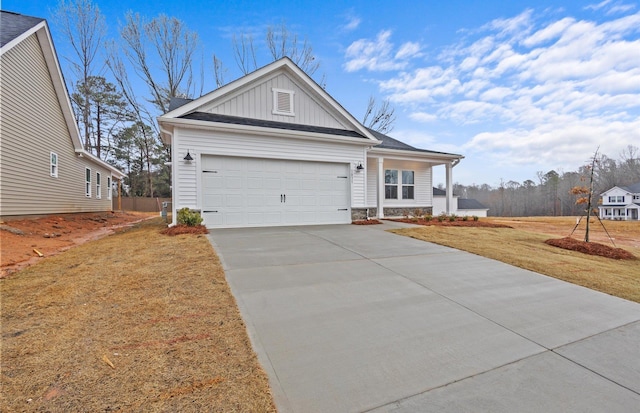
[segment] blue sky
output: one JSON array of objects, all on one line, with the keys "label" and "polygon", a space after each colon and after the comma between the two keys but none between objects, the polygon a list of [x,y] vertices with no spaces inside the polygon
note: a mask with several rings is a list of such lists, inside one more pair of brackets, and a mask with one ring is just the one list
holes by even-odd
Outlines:
[{"label": "blue sky", "polygon": [[[571,171],[586,163],[596,150],[616,159],[627,145],[640,146],[640,4],[632,0],[576,1],[405,1],[296,1],[200,1],[180,2],[160,0],[130,2],[95,0],[106,17],[112,38],[128,9],[150,18],[162,13],[182,19],[190,29],[199,34],[204,65],[204,93],[215,88],[211,58],[214,53],[225,63],[227,82],[240,76],[232,55],[231,40],[232,34],[252,33],[259,48],[266,26],[285,22],[289,29],[310,42],[321,65],[315,77],[325,76],[327,91],[358,119],[362,118],[369,96],[390,100],[396,109],[397,121],[390,135],[420,148],[464,154],[466,158],[453,170],[456,183],[498,185],[500,181],[536,179],[536,171]],[[3,0],[2,9],[48,18],[58,1],[32,0]],[[53,22],[49,22],[59,55],[65,56],[69,49]],[[443,170],[435,170],[434,184],[444,183]],[[258,65],[268,63],[266,56]]]}]

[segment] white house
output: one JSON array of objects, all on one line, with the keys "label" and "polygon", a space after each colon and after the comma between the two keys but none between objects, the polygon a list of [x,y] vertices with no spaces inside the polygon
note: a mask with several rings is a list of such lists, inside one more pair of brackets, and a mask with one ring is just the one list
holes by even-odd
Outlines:
[{"label": "white house", "polygon": [[640,182],[627,186],[615,186],[601,194],[601,204],[599,207],[599,215],[600,219],[618,220],[640,220]]},{"label": "white house", "polygon": [[171,111],[158,118],[163,140],[172,147],[172,180],[174,220],[178,209],[185,207],[201,211],[206,226],[211,228],[347,223],[355,219],[413,214],[416,209],[431,214],[433,206],[432,185],[432,167],[443,164],[447,172],[447,187],[451,189],[453,168],[464,156],[418,149],[366,128],[288,58],[283,58],[195,100],[174,100]]},{"label": "white house", "polygon": [[0,216],[4,218],[23,215],[107,211],[111,210],[111,182],[124,178],[122,172],[88,153],[84,150],[47,24],[43,19],[0,10]]},{"label": "white house", "polygon": [[[454,214],[458,216],[468,216],[487,217],[488,208],[475,199],[467,198],[461,198],[453,193],[453,202],[448,214]],[[433,189],[433,215],[447,214],[446,203],[446,191],[435,187]]]}]

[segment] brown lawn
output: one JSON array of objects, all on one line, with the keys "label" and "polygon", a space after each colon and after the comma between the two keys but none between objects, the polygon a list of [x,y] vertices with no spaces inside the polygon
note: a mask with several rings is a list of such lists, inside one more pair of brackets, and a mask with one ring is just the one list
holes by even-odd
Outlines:
[{"label": "brown lawn", "polygon": [[[512,227],[508,228],[459,227],[445,226],[420,226],[392,231],[396,233],[464,250],[501,261],[633,301],[640,302],[640,259],[628,260],[619,260],[585,254],[544,244],[547,239],[567,237],[577,222],[575,217],[550,218],[480,218],[480,222],[495,223]],[[640,223],[615,221],[604,223],[615,242],[616,246],[622,248],[640,258]],[[596,220],[591,223],[591,239],[605,244],[606,234],[602,228],[598,230],[594,227],[601,224]],[[584,219],[580,228],[575,232],[573,237],[579,240],[584,237]]]},{"label": "brown lawn", "polygon": [[158,218],[138,223],[132,228],[96,241],[85,243],[0,280],[2,303],[2,335],[0,411],[41,411],[64,412],[78,411],[213,412],[275,412],[266,374],[260,367],[218,258],[204,235],[162,236],[163,222]]}]

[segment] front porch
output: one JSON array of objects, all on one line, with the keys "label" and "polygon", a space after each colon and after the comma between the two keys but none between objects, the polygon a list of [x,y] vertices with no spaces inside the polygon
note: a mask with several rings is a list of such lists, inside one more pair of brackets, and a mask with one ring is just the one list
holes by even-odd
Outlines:
[{"label": "front porch", "polygon": [[636,204],[632,204],[623,206],[622,205],[610,206],[599,206],[599,215],[600,219],[613,220],[633,220],[637,221],[640,220],[640,206]]}]

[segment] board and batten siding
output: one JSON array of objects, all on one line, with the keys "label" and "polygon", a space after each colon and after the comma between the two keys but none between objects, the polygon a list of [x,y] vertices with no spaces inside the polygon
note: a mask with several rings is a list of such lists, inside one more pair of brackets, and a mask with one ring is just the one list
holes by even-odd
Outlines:
[{"label": "board and batten siding", "polygon": [[[71,139],[37,36],[33,34],[3,54],[0,64],[2,90],[0,100],[2,126],[0,133],[0,216],[105,211],[111,210],[111,201],[107,195],[107,177],[111,176],[110,171],[76,155]],[[92,176],[92,198],[85,197],[85,167],[90,167]],[[58,178],[50,177],[50,151],[58,154]],[[100,172],[102,179],[102,199],[96,199],[96,172]]]},{"label": "board and batten siding", "polygon": [[[214,105],[204,105],[199,111],[217,114],[257,119],[340,129],[347,129],[351,128],[331,114],[325,107],[321,105],[304,89],[283,73],[280,74],[254,86],[247,90],[241,90],[221,102],[217,101]],[[273,88],[285,90],[290,90],[294,92],[293,106],[295,116],[273,114]]]},{"label": "board and batten siding", "polygon": [[[391,207],[432,206],[433,199],[432,192],[432,168],[431,164],[426,162],[406,161],[391,159],[384,159],[384,169],[394,169],[399,170],[414,171],[414,200],[399,199],[395,200],[385,200],[384,206]],[[367,163],[367,208],[373,208],[377,207],[377,194],[378,158],[368,158]]]},{"label": "board and batten siding", "polygon": [[[363,147],[358,145],[291,138],[284,138],[201,131],[182,128],[175,128],[173,142],[173,157],[175,164],[174,189],[175,193],[174,208],[178,209],[185,207],[201,209],[201,201],[198,197],[200,186],[201,165],[200,160],[203,155],[229,156],[327,162],[350,164],[351,176],[351,207],[364,207],[365,190],[364,173],[354,172],[355,166],[359,163],[365,163]],[[195,160],[189,164],[183,160],[188,150]]]}]

